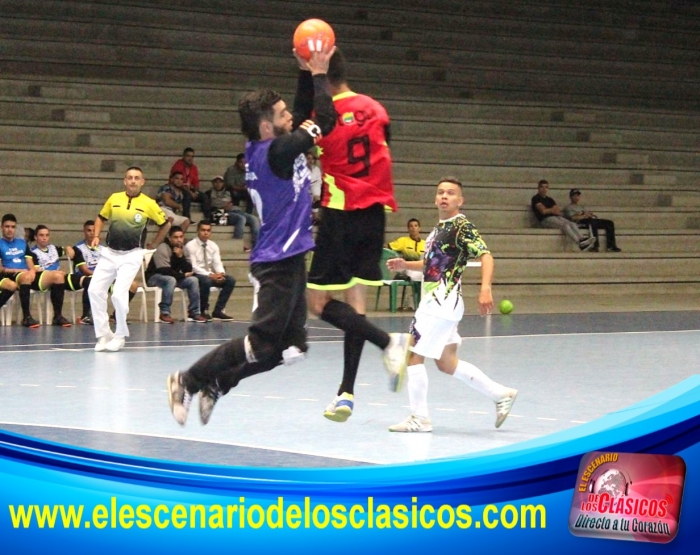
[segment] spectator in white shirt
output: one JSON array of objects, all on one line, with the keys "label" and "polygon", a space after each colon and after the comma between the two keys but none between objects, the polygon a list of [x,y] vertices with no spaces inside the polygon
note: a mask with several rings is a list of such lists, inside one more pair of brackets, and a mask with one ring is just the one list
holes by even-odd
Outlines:
[{"label": "spectator in white shirt", "polygon": [[[235,286],[235,279],[226,273],[222,262],[218,245],[210,239],[212,228],[211,223],[206,220],[201,220],[197,226],[197,237],[186,244],[184,248],[185,256],[192,266],[195,276],[199,281],[201,314],[208,320],[217,319],[223,321],[230,321],[234,319],[223,311],[231,295]],[[211,287],[218,287],[220,292],[212,314],[208,313],[210,291]]]}]

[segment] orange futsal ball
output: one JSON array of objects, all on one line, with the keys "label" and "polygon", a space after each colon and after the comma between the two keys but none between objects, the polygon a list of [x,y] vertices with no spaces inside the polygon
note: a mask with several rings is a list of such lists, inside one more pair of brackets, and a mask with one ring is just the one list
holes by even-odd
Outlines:
[{"label": "orange futsal ball", "polygon": [[310,59],[312,51],[322,51],[326,46],[331,47],[335,44],[335,35],[331,26],[323,20],[317,19],[309,19],[299,24],[296,29],[293,38],[293,44],[296,51],[303,59],[308,60]]}]

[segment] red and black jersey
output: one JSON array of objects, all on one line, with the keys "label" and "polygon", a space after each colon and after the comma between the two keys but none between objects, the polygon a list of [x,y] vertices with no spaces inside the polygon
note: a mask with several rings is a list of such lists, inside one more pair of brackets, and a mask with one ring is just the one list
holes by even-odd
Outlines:
[{"label": "red and black jersey", "polygon": [[324,207],[348,211],[366,208],[379,203],[393,211],[397,210],[394,193],[390,153],[386,139],[386,128],[390,123],[388,115],[383,106],[372,98],[349,91],[335,96],[333,100],[338,117],[335,128],[328,136],[324,136],[318,143],[324,183],[321,202]]}]

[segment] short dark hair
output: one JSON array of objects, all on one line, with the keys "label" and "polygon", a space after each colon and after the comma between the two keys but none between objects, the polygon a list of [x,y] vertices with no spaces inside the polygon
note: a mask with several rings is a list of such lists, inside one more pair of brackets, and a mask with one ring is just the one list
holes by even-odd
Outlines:
[{"label": "short dark hair", "polygon": [[36,237],[36,230],[30,227],[25,227],[27,228],[24,228],[25,235],[27,235],[27,238],[29,242],[34,242]]},{"label": "short dark hair", "polygon": [[347,63],[344,55],[339,48],[336,47],[336,50],[330,60],[327,76],[331,85],[337,87],[343,84],[347,83]]},{"label": "short dark hair", "polygon": [[421,225],[419,220],[416,218],[412,218],[408,220],[407,225],[407,226],[412,222],[414,222],[418,223],[419,227]]},{"label": "short dark hair", "polygon": [[93,220],[88,220],[84,222],[83,227],[84,228],[89,226],[93,226],[95,225],[95,221]]},{"label": "short dark hair", "polygon": [[455,177],[451,176],[448,176],[441,178],[438,183],[438,185],[441,183],[445,182],[454,184],[458,186],[461,192],[463,189],[463,184]]},{"label": "short dark hair", "polygon": [[172,179],[174,176],[179,175],[183,176],[184,178],[184,174],[180,171],[176,171],[178,170],[174,171],[170,174],[169,179]]},{"label": "short dark hair", "polygon": [[3,215],[1,224],[2,223],[3,224],[7,221],[11,221],[15,223],[17,223],[17,220],[14,214],[10,213],[6,213],[8,214]]},{"label": "short dark hair", "polygon": [[538,183],[538,187],[542,186],[543,185],[547,185],[549,184],[547,180],[543,179],[541,179]]},{"label": "short dark hair", "polygon": [[186,147],[183,151],[183,158],[187,153],[191,152],[193,154],[195,153],[194,149],[190,147]]},{"label": "short dark hair", "polygon": [[50,231],[48,227],[46,225],[40,224],[39,226],[38,224],[34,230],[35,234],[36,234],[40,231],[45,229],[49,231]]},{"label": "short dark hair", "polygon": [[131,166],[126,169],[125,174],[132,170],[136,170],[140,172],[143,176],[144,174],[144,173],[142,169],[140,167],[136,166]]},{"label": "short dark hair", "polygon": [[177,232],[184,232],[181,226],[171,226],[171,227],[168,233],[170,237],[171,236]]},{"label": "short dark hair", "polygon": [[197,225],[197,230],[199,230],[202,226],[206,225],[207,226],[212,226],[212,225],[211,221],[207,219],[202,219],[204,220],[200,220]]},{"label": "short dark hair", "polygon": [[243,153],[239,153],[238,155],[237,153],[236,160],[237,162],[245,158],[245,154]]},{"label": "short dark hair", "polygon": [[241,131],[250,141],[260,140],[259,125],[262,120],[266,120],[271,121],[274,114],[273,106],[283,99],[280,94],[270,89],[259,89],[251,92],[244,95],[239,102],[238,106],[241,123]]}]

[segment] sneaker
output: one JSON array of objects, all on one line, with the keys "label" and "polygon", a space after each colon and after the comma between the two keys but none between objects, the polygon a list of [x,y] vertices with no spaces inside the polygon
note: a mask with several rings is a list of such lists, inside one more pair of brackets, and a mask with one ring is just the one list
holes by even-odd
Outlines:
[{"label": "sneaker", "polygon": [[170,324],[174,324],[175,320],[168,314],[162,314],[161,312],[159,320],[160,323]]},{"label": "sneaker", "polygon": [[203,312],[202,311],[201,316],[204,317],[207,322],[209,322],[213,320],[212,316],[208,313],[207,312]]},{"label": "sneaker", "polygon": [[86,315],[78,319],[78,322],[83,325],[92,325],[93,323],[92,316],[90,315]]},{"label": "sneaker", "polygon": [[415,415],[411,415],[403,421],[389,427],[389,431],[394,432],[404,432],[408,433],[419,432],[432,432],[433,428],[430,419]]},{"label": "sneaker", "polygon": [[199,392],[199,410],[201,423],[204,425],[208,424],[212,414],[215,405],[222,395],[221,391],[216,387],[206,387]]},{"label": "sneaker", "polygon": [[167,382],[167,386],[169,405],[175,419],[180,425],[184,426],[186,422],[190,405],[193,396],[187,391],[182,383],[180,372],[168,375]]},{"label": "sneaker", "polygon": [[187,322],[205,323],[209,320],[203,315],[199,314],[196,315],[188,315],[187,320]]},{"label": "sneaker", "polygon": [[498,428],[503,424],[511,410],[513,404],[517,396],[518,391],[512,388],[507,394],[496,402],[496,406],[497,416],[495,424],[495,427]]},{"label": "sneaker", "polygon": [[40,326],[39,322],[34,319],[30,316],[26,316],[22,321],[22,326],[32,329],[34,329],[40,327]]},{"label": "sneaker", "polygon": [[121,350],[125,344],[125,338],[118,336],[114,336],[110,341],[105,344],[104,350],[112,352],[116,352]]},{"label": "sneaker", "polygon": [[59,316],[55,316],[52,321],[52,325],[56,326],[60,326],[66,328],[71,327],[72,325],[64,316],[60,315]]},{"label": "sneaker", "polygon": [[592,250],[597,244],[595,237],[590,237],[589,239],[583,240],[579,242],[579,246],[580,250],[585,252],[588,251]]},{"label": "sneaker", "polygon": [[412,343],[412,336],[408,333],[390,333],[390,342],[384,352],[384,362],[389,375],[389,387],[390,391],[397,392],[401,389],[405,380],[408,360]]},{"label": "sneaker", "polygon": [[115,313],[112,313],[109,317],[109,322],[114,323],[116,323],[116,317]]},{"label": "sneaker", "polygon": [[327,407],[324,413],[324,417],[335,422],[345,422],[352,414],[354,406],[354,395],[345,392],[336,397]]},{"label": "sneaker", "polygon": [[216,319],[222,321],[233,321],[233,318],[229,316],[222,310],[216,310],[212,315],[213,319]]},{"label": "sneaker", "polygon": [[618,253],[622,251],[623,250],[616,246],[612,246],[607,248],[607,251],[610,252]]},{"label": "sneaker", "polygon": [[99,338],[94,348],[95,352],[100,352],[105,351],[106,346],[113,338],[114,337],[112,333],[110,331],[110,333],[106,335]]}]

